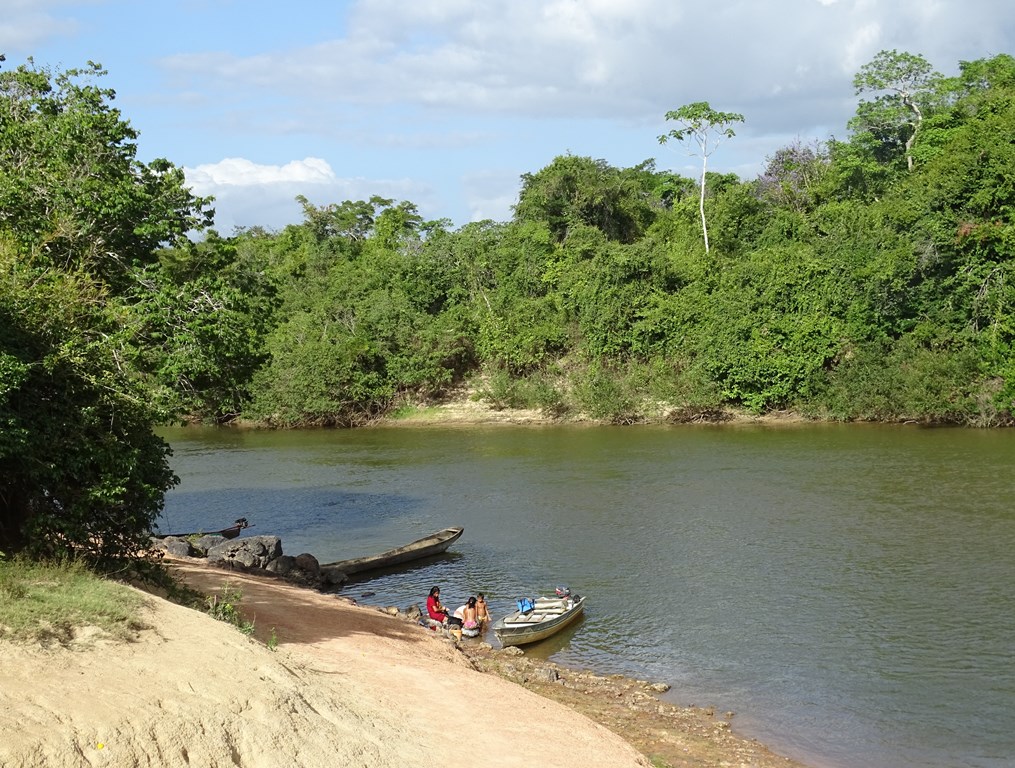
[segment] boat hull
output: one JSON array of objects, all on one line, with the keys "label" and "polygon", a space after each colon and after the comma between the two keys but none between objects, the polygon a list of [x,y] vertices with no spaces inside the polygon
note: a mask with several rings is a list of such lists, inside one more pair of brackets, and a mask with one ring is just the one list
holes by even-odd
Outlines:
[{"label": "boat hull", "polygon": [[450,527],[406,545],[375,555],[328,563],[321,566],[322,570],[335,571],[340,572],[348,576],[366,571],[390,567],[444,552],[453,542],[460,538],[464,530],[462,527]]},{"label": "boat hull", "polygon": [[550,637],[576,621],[583,614],[586,597],[582,596],[575,600],[572,607],[561,612],[545,609],[541,610],[537,600],[537,607],[531,613],[531,621],[525,621],[525,616],[517,611],[498,620],[493,627],[495,635],[503,646],[516,646],[533,643]]},{"label": "boat hull", "polygon": [[218,535],[228,539],[233,539],[238,537],[243,530],[252,526],[247,522],[246,518],[239,518],[235,524],[226,528],[215,531],[202,531],[185,533],[155,534],[155,538],[190,538],[209,535]]}]

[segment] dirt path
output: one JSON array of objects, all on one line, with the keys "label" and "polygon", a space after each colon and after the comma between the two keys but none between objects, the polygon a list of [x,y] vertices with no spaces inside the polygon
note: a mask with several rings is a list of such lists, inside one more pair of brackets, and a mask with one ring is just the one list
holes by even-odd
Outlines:
[{"label": "dirt path", "polygon": [[0,642],[0,764],[6,768],[101,766],[108,768],[187,766],[249,768],[361,766],[367,768],[435,767],[466,761],[491,768],[567,767],[634,768],[693,766],[792,766],[751,741],[734,737],[725,721],[700,710],[665,706],[643,683],[568,671],[476,644],[458,646],[406,620],[274,579],[211,568],[197,560],[176,562],[173,567],[187,584],[205,594],[240,594],[239,611],[254,624],[255,640],[199,611],[150,596],[136,642],[114,643],[84,632],[78,647],[49,649]]},{"label": "dirt path", "polygon": [[[518,708],[518,685],[579,713],[624,739],[659,768],[726,765],[759,768],[801,768],[798,764],[772,753],[756,741],[735,735],[729,718],[710,709],[674,706],[661,701],[650,683],[573,671],[510,652],[496,651],[483,642],[465,641],[457,647],[410,623],[364,608],[342,613],[341,630],[334,629],[336,603],[344,606],[343,600],[297,589],[297,596],[287,591],[284,597],[252,575],[239,582],[244,594],[242,606],[255,621],[255,635],[266,641],[274,631],[282,646],[297,645],[307,652],[331,658],[337,649],[326,641],[334,631],[362,633],[363,639],[370,638],[369,657],[351,660],[355,664],[367,662],[363,671],[375,686],[401,686],[404,680],[394,672],[407,652],[425,666],[406,678],[409,717],[426,716],[435,709],[426,692],[439,691],[438,701],[451,707],[441,717],[441,722],[459,725],[449,732],[476,731],[480,723],[502,724],[486,738],[531,741],[533,715]],[[458,668],[466,665],[514,683],[506,688],[487,679],[464,684],[459,679],[435,682],[427,660],[440,658]],[[231,581],[220,571],[197,566],[184,571],[187,582],[207,593]],[[561,726],[571,733],[584,732],[593,724],[583,719]],[[602,735],[596,728],[580,737],[596,741]],[[597,765],[591,756],[573,764]],[[552,703],[542,701],[537,712],[545,713]],[[550,741],[559,740],[560,733],[554,725]],[[485,757],[483,765],[499,765]]]}]

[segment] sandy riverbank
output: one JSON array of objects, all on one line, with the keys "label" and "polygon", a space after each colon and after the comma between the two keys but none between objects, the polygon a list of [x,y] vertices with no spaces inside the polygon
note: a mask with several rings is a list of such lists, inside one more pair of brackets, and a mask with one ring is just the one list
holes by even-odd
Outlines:
[{"label": "sandy riverbank", "polygon": [[[240,609],[255,625],[255,640],[201,613],[152,596],[135,642],[115,644],[86,634],[75,650],[3,645],[0,678],[0,764],[10,768],[54,766],[242,766],[246,768],[341,766],[440,766],[465,760],[496,768],[579,765],[602,768],[729,765],[770,768],[796,765],[735,734],[724,716],[665,704],[644,684],[550,667],[477,644],[456,644],[407,621],[338,598],[264,577],[219,570],[196,560],[175,565],[183,581],[207,594],[226,588],[241,590]],[[277,638],[276,651],[264,644]]]}]

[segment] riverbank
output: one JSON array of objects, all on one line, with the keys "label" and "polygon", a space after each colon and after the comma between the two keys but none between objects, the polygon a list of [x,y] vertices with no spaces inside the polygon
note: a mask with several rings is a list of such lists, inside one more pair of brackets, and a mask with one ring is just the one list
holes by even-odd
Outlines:
[{"label": "riverbank", "polygon": [[253,639],[202,613],[152,596],[134,642],[114,642],[83,630],[71,649],[5,645],[0,677],[0,763],[11,768],[48,766],[233,765],[256,768],[294,763],[309,768],[338,765],[390,768],[407,765],[436,766],[477,756],[481,765],[499,768],[584,765],[593,768],[655,768],[726,765],[783,768],[796,765],[735,734],[726,715],[663,704],[647,683],[568,670],[474,643],[457,644],[379,610],[265,577],[211,568],[197,561],[181,560],[172,565],[182,582],[206,594],[232,595],[241,614],[254,625]]},{"label": "riverbank", "polygon": [[[608,423],[578,413],[558,418],[539,409],[512,408],[495,406],[474,387],[462,387],[450,393],[438,402],[404,406],[393,413],[370,423],[370,427],[387,427],[428,425],[445,426],[476,426],[502,424],[528,425],[579,424],[600,425]],[[658,403],[644,409],[643,413],[622,423],[627,424],[668,424],[797,425],[813,423],[813,420],[791,411],[775,411],[762,414],[754,414],[742,409],[703,409],[673,408]]]},{"label": "riverbank", "polygon": [[[667,687],[618,675],[602,676],[527,657],[516,649],[496,649],[476,639],[454,643],[403,619],[393,618],[393,609],[356,605],[354,601],[283,584],[273,579],[208,567],[200,559],[176,563],[175,568],[185,583],[207,594],[237,587],[242,596],[237,606],[255,625],[254,635],[266,643],[277,637],[279,647],[330,658],[345,639],[359,637],[365,645],[351,661],[361,672],[377,678],[376,687],[407,703],[417,699],[416,665],[423,665],[424,679],[437,681],[452,692],[424,699],[421,729],[429,718],[441,723],[440,732],[454,741],[453,733],[475,733],[493,729],[488,738],[506,742],[483,756],[482,765],[609,765],[617,768],[631,764],[613,747],[598,746],[596,758],[578,755],[561,735],[539,736],[550,711],[567,720],[567,734],[586,744],[600,744],[604,731],[641,754],[634,764],[666,768],[710,766],[741,766],[753,768],[803,768],[800,764],[777,755],[758,742],[735,733],[735,713],[718,713],[707,707],[679,707],[660,700],[659,693]],[[397,712],[401,722],[418,715],[412,707]],[[391,665],[369,636],[396,659]],[[529,692],[542,698],[533,713]],[[542,745],[534,757],[531,747],[519,749],[519,744]],[[440,662],[450,658],[454,663],[447,669]],[[556,706],[563,706],[569,714],[561,714]],[[479,699],[472,703],[465,691]]]}]

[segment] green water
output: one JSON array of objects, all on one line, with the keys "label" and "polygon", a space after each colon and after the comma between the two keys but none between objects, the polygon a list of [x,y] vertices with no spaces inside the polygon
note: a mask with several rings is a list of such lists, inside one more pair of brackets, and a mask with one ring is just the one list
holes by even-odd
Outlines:
[{"label": "green water", "polygon": [[405,606],[422,602],[430,585],[440,584],[447,603],[484,590],[496,614],[508,610],[516,598],[565,584],[590,598],[582,624],[530,650],[565,664],[670,682],[670,699],[736,711],[735,728],[815,767],[1012,766],[1015,760],[1015,432],[834,425],[787,427],[586,427],[406,428],[299,432],[167,431],[182,484],[168,496],[163,529],[215,529],[245,515],[256,527],[247,533],[277,533],[289,555],[309,551],[325,561],[380,551],[450,525],[464,525],[465,533],[448,557],[342,588],[362,601]]}]

